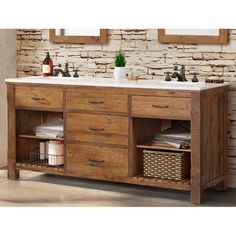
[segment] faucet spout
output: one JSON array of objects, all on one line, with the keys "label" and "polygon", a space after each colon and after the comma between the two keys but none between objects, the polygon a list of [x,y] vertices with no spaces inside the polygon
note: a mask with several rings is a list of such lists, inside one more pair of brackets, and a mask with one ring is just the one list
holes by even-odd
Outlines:
[{"label": "faucet spout", "polygon": [[174,68],[174,71],[171,76],[173,78],[178,78],[177,82],[178,81],[183,82],[183,81],[187,81],[187,79],[185,77],[185,66],[182,66],[181,69],[180,73],[177,72],[178,68],[176,65]]}]

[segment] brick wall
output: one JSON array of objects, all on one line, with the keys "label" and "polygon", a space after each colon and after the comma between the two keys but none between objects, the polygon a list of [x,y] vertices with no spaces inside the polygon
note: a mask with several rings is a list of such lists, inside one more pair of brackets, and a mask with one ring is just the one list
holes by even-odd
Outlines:
[{"label": "brick wall", "polygon": [[186,78],[191,79],[194,72],[199,73],[198,78],[203,79],[216,76],[221,77],[230,82],[229,103],[228,117],[229,119],[229,137],[228,148],[230,181],[230,185],[236,187],[236,81],[235,77],[236,69],[236,30],[229,30],[229,43],[226,45],[215,45],[195,44],[191,45],[175,44],[162,44],[157,41],[157,30],[153,29],[125,30],[115,29],[109,31],[109,39],[108,44],[103,45],[63,44],[54,44],[48,41],[49,35],[48,30],[26,30],[17,30],[17,75],[20,77],[34,75],[41,75],[41,64],[48,50],[55,64],[59,63],[64,64],[68,59],[71,71],[74,66],[79,68],[79,75],[90,75],[100,77],[113,77],[113,64],[115,52],[121,48],[126,54],[128,72],[136,71],[142,79],[156,79],[165,77],[164,73],[173,70],[173,65],[186,65]]}]

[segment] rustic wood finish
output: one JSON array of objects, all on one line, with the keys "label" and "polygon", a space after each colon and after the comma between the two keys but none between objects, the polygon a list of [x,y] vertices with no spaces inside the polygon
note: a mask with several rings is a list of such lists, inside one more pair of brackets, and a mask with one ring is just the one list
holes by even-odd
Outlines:
[{"label": "rustic wood finish", "polygon": [[113,148],[101,146],[91,146],[83,145],[69,144],[67,150],[67,172],[70,173],[75,174],[82,177],[88,177],[93,176],[98,178],[101,177],[105,178],[118,177],[128,177],[128,149],[123,149]]},{"label": "rustic wood finish", "polygon": [[94,142],[108,144],[124,145],[128,146],[128,118],[126,117],[107,116],[101,115],[88,114],[76,113],[67,113],[67,127],[66,132],[68,141],[73,141]]},{"label": "rustic wood finish", "polygon": [[54,43],[92,43],[103,44],[107,43],[108,37],[108,30],[106,29],[100,29],[100,36],[68,36],[56,35],[55,29],[50,29],[49,32],[49,40]]},{"label": "rustic wood finish", "polygon": [[19,178],[19,170],[16,169],[16,123],[15,104],[15,86],[11,85],[8,85],[7,87],[7,91],[8,111],[8,178],[13,180]]},{"label": "rustic wood finish", "polygon": [[[227,141],[227,86],[223,87],[200,91],[183,91],[123,88],[84,86],[26,85],[21,85],[8,84],[9,141],[8,160],[8,170],[9,178],[14,179],[18,178],[18,169],[23,169],[76,176],[120,182],[184,190],[191,191],[191,202],[199,204],[203,201],[204,189],[212,187],[222,190],[227,189],[227,157],[226,153]],[[176,119],[183,120],[191,120],[191,150],[185,150],[191,154],[191,179],[180,181],[167,181],[143,177],[143,162],[142,153],[143,149],[158,149],[151,145],[150,141],[155,134],[170,127],[171,121]],[[38,146],[39,139],[31,136],[33,127],[42,123],[55,116],[64,117],[64,130],[65,163],[63,168],[48,168],[38,165],[30,165],[25,162],[29,151]],[[35,95],[44,97],[48,103],[44,105],[30,98]],[[48,91],[56,91],[54,93]]]},{"label": "rustic wood finish", "polygon": [[26,89],[16,88],[15,95],[15,106],[18,108],[24,108],[45,109],[62,110],[62,101],[63,101],[62,97],[63,95],[62,90],[43,90],[36,88],[30,89]]},{"label": "rustic wood finish", "polygon": [[158,32],[158,41],[164,43],[185,43],[189,44],[202,43],[212,44],[217,43],[217,44],[221,43],[224,44],[228,43],[228,30],[226,29],[219,29],[219,35],[217,36],[189,35],[166,35],[165,30],[166,29],[159,29]]},{"label": "rustic wood finish", "polygon": [[128,109],[128,96],[126,95],[103,94],[95,93],[88,93],[68,92],[66,96],[66,105],[67,110],[76,110],[76,109],[80,110],[102,112],[117,112],[126,113],[127,115]]},{"label": "rustic wood finish", "polygon": [[190,119],[190,99],[188,98],[184,98],[158,97],[136,96],[132,96],[132,116],[138,117],[141,116],[162,118],[162,117],[166,118],[175,119]]}]

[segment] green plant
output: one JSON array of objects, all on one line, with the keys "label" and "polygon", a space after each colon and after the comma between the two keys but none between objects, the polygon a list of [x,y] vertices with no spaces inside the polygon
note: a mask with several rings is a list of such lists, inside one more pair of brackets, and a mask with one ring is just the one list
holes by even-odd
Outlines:
[{"label": "green plant", "polygon": [[115,60],[115,66],[118,67],[125,67],[126,64],[125,57],[124,51],[123,53],[120,49],[120,51],[116,53]]}]

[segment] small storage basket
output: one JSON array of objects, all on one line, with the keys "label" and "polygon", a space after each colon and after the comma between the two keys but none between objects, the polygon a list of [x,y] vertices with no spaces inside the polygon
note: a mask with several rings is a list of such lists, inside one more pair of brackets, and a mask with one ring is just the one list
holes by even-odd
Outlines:
[{"label": "small storage basket", "polygon": [[166,179],[171,180],[178,181],[189,178],[190,174],[190,154],[188,153],[182,152],[166,152],[147,150],[143,150],[143,176],[148,177],[153,177],[161,179]]}]

